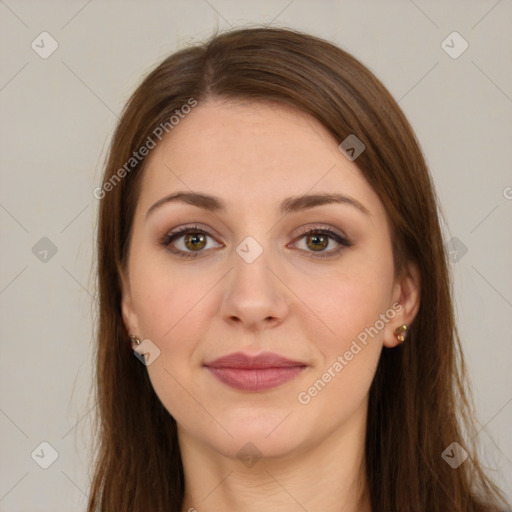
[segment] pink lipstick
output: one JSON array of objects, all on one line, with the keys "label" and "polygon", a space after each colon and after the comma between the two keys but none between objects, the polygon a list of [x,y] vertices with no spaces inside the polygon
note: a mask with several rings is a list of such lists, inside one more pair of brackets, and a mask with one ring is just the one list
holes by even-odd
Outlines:
[{"label": "pink lipstick", "polygon": [[291,380],[306,368],[306,364],[288,359],[273,353],[264,353],[257,356],[251,356],[239,352],[230,354],[215,360],[204,365],[215,377],[225,384],[236,389],[247,391],[262,391],[274,388]]}]

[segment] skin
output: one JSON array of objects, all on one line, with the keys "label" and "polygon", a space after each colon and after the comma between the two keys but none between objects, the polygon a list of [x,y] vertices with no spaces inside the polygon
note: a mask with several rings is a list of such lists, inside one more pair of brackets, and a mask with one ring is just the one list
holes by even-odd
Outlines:
[{"label": "skin", "polygon": [[[146,369],[157,396],[176,421],[186,480],[184,511],[288,511],[306,510],[370,512],[364,464],[364,441],[369,390],[383,346],[392,349],[397,343],[394,328],[412,322],[419,308],[419,274],[412,263],[402,277],[395,276],[388,220],[382,203],[354,162],[350,162],[337,148],[337,142],[317,120],[290,107],[268,103],[212,100],[198,105],[150,154],[135,214],[126,275],[123,279],[122,316],[129,333],[151,340],[161,353]],[[254,354],[270,351],[307,364],[307,368],[293,380],[266,392],[238,391],[222,384],[202,364],[237,350]],[[306,405],[298,400],[299,393],[308,390],[348,350],[358,335],[391,309],[396,313],[361,349]],[[356,199],[370,211],[367,216],[350,204],[327,204],[281,216],[276,209],[284,198],[322,192],[344,194]],[[226,202],[226,211],[211,212],[184,202],[169,202],[146,217],[147,210],[161,198],[179,190],[217,195]],[[194,223],[211,235],[186,245],[184,236],[174,241],[174,248],[192,252],[200,246],[198,258],[181,258],[158,243],[170,230]],[[319,225],[345,236],[353,244],[334,255],[340,245],[333,239],[322,239],[321,245],[328,258],[315,257],[314,236],[302,236],[300,228]],[[258,258],[248,264],[235,249],[249,235],[264,249]],[[236,453],[249,442],[261,459],[246,464]]]}]

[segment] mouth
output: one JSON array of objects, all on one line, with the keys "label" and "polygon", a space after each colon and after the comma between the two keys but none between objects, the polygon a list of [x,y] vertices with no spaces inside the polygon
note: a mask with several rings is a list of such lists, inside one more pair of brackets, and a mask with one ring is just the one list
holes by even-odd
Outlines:
[{"label": "mouth", "polygon": [[294,361],[272,353],[266,353],[255,356],[239,353],[233,353],[203,365],[219,380],[227,386],[240,390],[257,392],[272,389],[292,380],[308,366],[300,361]]}]

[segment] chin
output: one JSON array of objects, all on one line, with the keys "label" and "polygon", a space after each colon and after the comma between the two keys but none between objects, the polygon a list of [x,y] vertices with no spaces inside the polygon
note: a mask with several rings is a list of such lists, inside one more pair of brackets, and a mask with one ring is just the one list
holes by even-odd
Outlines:
[{"label": "chin", "polygon": [[240,459],[246,451],[251,456],[251,452],[260,457],[284,457],[303,443],[307,438],[304,423],[298,425],[294,420],[292,410],[275,410],[266,412],[256,409],[246,409],[237,411],[232,411],[229,416],[223,418],[222,423],[233,437],[229,437],[225,435],[218,435],[210,441],[215,445],[215,448],[226,456]]},{"label": "chin", "polygon": [[[263,436],[259,438],[247,434],[247,432],[233,433],[233,438],[227,439],[226,438],[211,440],[213,449],[217,451],[226,457],[239,461],[249,467],[253,466],[250,462],[246,463],[247,459],[255,461],[261,459],[276,459],[285,458],[290,454],[295,452],[300,443],[289,435],[283,436],[267,437]],[[242,465],[239,469],[243,469]]]}]

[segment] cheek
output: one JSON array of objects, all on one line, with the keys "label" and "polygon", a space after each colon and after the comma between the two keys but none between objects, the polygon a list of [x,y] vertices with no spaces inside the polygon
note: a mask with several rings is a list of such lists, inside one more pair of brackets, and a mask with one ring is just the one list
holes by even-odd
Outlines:
[{"label": "cheek", "polygon": [[148,375],[155,393],[172,416],[187,424],[192,424],[200,417],[204,422],[209,420],[204,417],[204,411],[191,397],[190,392],[195,395],[192,366],[196,364],[197,348],[206,337],[207,319],[210,313],[206,310],[208,303],[205,296],[213,284],[203,281],[192,281],[166,267],[148,264],[141,268],[137,282],[132,288],[133,295],[137,298],[135,305],[142,335],[152,341],[160,351],[159,357],[147,366]]},{"label": "cheek", "polygon": [[[328,276],[317,276],[317,279],[310,279],[301,291],[302,296],[307,297],[306,306],[316,314],[309,314],[303,324],[303,328],[309,340],[313,341],[318,354],[318,364],[308,381],[307,388],[301,389],[308,395],[302,403],[322,394],[316,402],[318,407],[327,406],[329,402],[343,396],[343,401],[349,410],[359,403],[367,392],[373,378],[380,356],[385,325],[391,320],[392,316],[388,314],[390,293],[392,286],[392,261],[384,256],[381,260],[364,260],[364,265],[358,263],[355,259],[344,261],[344,267],[336,273],[330,271]],[[344,413],[345,405],[338,412]]]},{"label": "cheek", "polygon": [[[317,274],[314,279],[306,279],[298,289],[298,295],[304,298],[304,310],[309,310],[308,321],[303,324],[309,330],[311,339],[316,339],[320,344],[320,348],[329,352],[343,350],[350,342],[376,323],[389,307],[389,301],[392,288],[392,269],[383,262],[370,265],[366,260],[365,265],[351,265],[347,262],[340,270],[334,271],[330,269],[323,275]],[[381,332],[382,326],[379,321],[378,327]],[[311,329],[316,329],[316,334]]]},{"label": "cheek", "polygon": [[[383,332],[380,317],[386,310],[385,293],[378,293],[373,282],[361,280],[340,280],[340,285],[328,294],[318,292],[309,294],[310,301],[318,306],[318,318],[314,322],[303,323],[308,337],[314,343],[318,356],[318,363],[303,382],[296,399],[304,418],[309,414],[324,418],[325,428],[330,429],[348,420],[361,406],[366,398],[378,364],[383,345],[382,340]],[[327,333],[319,336],[318,332]]]},{"label": "cheek", "polygon": [[204,298],[215,283],[212,273],[205,275],[187,272],[187,269],[175,264],[173,265],[160,254],[154,255],[141,253],[133,262],[133,269],[132,292],[134,305],[142,335],[162,345],[169,344],[178,337],[181,341],[184,335],[192,339],[194,330],[202,325],[200,318],[204,311]]},{"label": "cheek", "polygon": [[151,340],[160,349],[160,355],[147,369],[156,393],[171,412],[180,407],[186,397],[186,390],[193,389],[191,369],[200,364],[198,348],[208,336],[207,331],[214,308],[211,303],[212,289],[218,279],[211,272],[207,275],[191,274],[158,258],[142,255],[133,260],[133,277],[137,276],[132,282],[132,294],[140,330],[140,335]]}]

